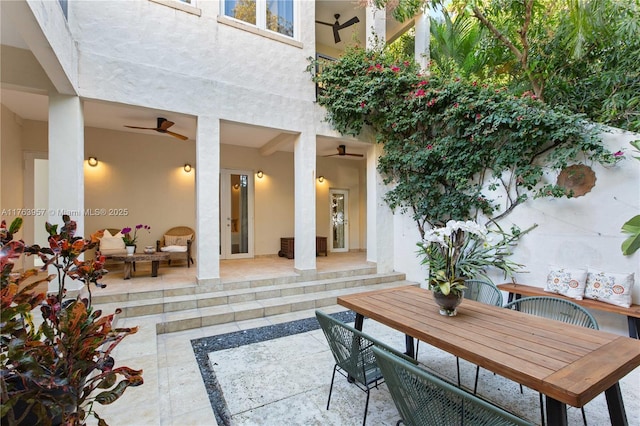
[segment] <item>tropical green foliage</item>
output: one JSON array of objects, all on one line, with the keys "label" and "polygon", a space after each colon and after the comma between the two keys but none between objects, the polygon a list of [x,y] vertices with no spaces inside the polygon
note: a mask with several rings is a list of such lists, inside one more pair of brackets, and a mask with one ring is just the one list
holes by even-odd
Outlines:
[{"label": "tropical green foliage", "polygon": [[545,60],[550,71],[547,81],[545,98],[549,103],[566,105],[576,112],[585,112],[592,120],[640,133],[640,0],[615,1],[611,0],[594,1],[579,2],[581,9],[561,16],[553,39],[545,48],[544,56],[539,60]]},{"label": "tropical green foliage", "polygon": [[317,101],[327,109],[329,122],[343,134],[357,135],[365,124],[372,127],[379,143],[384,143],[384,152],[379,159],[379,171],[387,184],[393,184],[385,199],[391,208],[410,212],[422,235],[426,227],[444,225],[449,219],[466,220],[484,214],[490,220],[498,220],[531,197],[560,197],[569,195],[545,178],[545,173],[584,159],[612,164],[618,159],[603,147],[599,138],[599,129],[586,121],[583,116],[569,113],[565,108],[546,106],[529,93],[516,97],[501,88],[478,82],[423,75],[412,61],[394,62],[394,58],[382,51],[367,51],[355,48],[348,51],[339,61],[325,66],[322,73],[314,78],[324,88]]},{"label": "tropical green foliage", "polygon": [[[88,416],[93,415],[101,426],[107,424],[93,409],[93,403],[109,404],[118,399],[128,387],[143,384],[142,371],[124,367],[116,367],[111,353],[124,337],[137,332],[137,328],[113,328],[114,314],[102,316],[102,312],[91,307],[90,298],[66,299],[66,278],[83,282],[88,290],[91,283],[98,285],[98,281],[107,271],[103,269],[104,257],[85,261],[80,259],[80,255],[97,244],[98,234],[87,240],[75,235],[76,223],[64,215],[64,225],[58,233],[57,225],[46,224],[49,237],[49,247],[28,246],[12,237],[20,228],[22,221],[19,217],[8,228],[3,220],[0,228],[1,258],[1,312],[0,363],[2,367],[1,384],[2,407],[1,411],[2,423],[10,425],[30,423],[48,425],[54,422],[71,425],[84,425]],[[46,266],[54,267],[58,273],[49,275],[40,273],[34,269],[14,273],[14,261],[23,255],[38,255]],[[37,287],[57,279],[58,292],[47,296],[46,290],[38,291]],[[39,306],[42,317],[39,325],[34,319],[34,312]]]},{"label": "tropical green foliage", "polygon": [[[509,257],[512,253],[512,248],[523,233],[519,228],[513,227],[510,234],[502,231],[499,227],[491,230],[472,221],[457,221],[451,220],[443,227],[433,228],[426,231],[422,241],[418,245],[418,254],[422,258],[421,264],[429,267],[429,286],[432,290],[439,291],[446,295],[452,292],[457,293],[464,290],[464,277],[482,278],[491,281],[488,270],[501,270],[506,278],[519,270],[524,266],[510,260]],[[533,227],[524,232],[529,232]]]},{"label": "tropical green foliage", "polygon": [[[622,225],[622,232],[630,235],[623,242],[621,247],[623,255],[630,255],[636,252],[640,247],[640,215],[636,215]],[[636,140],[629,143],[636,149],[634,151],[638,154],[640,154],[640,140]],[[640,156],[633,156],[635,159],[640,160]]]},{"label": "tropical green foliage", "polygon": [[[507,89],[517,95],[530,90],[540,99],[554,105],[562,104],[574,111],[586,114],[591,120],[636,132],[640,129],[640,0],[480,0],[424,1],[418,6],[415,0],[398,0],[397,7],[403,11],[397,16],[408,16],[419,11],[424,4],[441,6],[446,3],[444,19],[432,19],[432,36],[430,49],[437,71],[449,76],[462,75],[506,85]],[[379,0],[379,5],[394,6],[395,2]]]},{"label": "tropical green foliage", "polygon": [[484,30],[470,14],[463,13],[453,17],[444,9],[442,20],[431,19],[430,27],[431,37],[430,54],[432,62],[441,74],[450,76],[458,74],[466,77],[479,76],[485,77],[487,66],[487,62],[490,58],[480,50],[478,45],[483,38]]}]

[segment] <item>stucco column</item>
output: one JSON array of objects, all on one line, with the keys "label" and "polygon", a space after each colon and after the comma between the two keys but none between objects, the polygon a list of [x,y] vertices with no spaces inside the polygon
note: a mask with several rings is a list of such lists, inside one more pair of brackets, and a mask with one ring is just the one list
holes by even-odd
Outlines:
[{"label": "stucco column", "polygon": [[84,235],[84,121],[82,100],[76,96],[52,94],[49,97],[48,138],[49,202],[48,221],[61,227],[63,214],[68,214],[77,224],[77,235]]},{"label": "stucco column", "polygon": [[316,193],[315,189],[316,167],[316,143],[314,131],[305,131],[299,135],[294,144],[294,172],[295,184],[294,188],[295,204],[294,234],[295,241],[294,268],[298,273],[313,272],[316,268],[316,252],[315,248],[316,226]]},{"label": "stucco column", "polygon": [[430,60],[430,19],[427,6],[425,6],[422,14],[416,18],[415,27],[415,42],[414,53],[416,62],[420,65],[421,69],[426,70]]},{"label": "stucco column", "polygon": [[380,144],[374,144],[367,153],[367,261],[377,263],[377,273],[393,272],[394,268],[394,230],[393,215],[390,209],[384,200],[387,189],[380,174],[377,171],[378,158],[381,154],[384,147]]},{"label": "stucco column", "polygon": [[219,190],[220,168],[220,123],[218,118],[207,116],[198,116],[196,139],[196,163],[194,168],[196,175],[196,236],[195,243],[197,247],[197,258],[196,263],[198,284],[204,286],[214,286],[220,283],[220,263],[219,244],[220,240],[219,225]]},{"label": "stucco column", "polygon": [[366,20],[365,24],[366,30],[366,49],[372,49],[384,45],[386,42],[386,13],[385,9],[379,9],[373,6],[366,6]]}]

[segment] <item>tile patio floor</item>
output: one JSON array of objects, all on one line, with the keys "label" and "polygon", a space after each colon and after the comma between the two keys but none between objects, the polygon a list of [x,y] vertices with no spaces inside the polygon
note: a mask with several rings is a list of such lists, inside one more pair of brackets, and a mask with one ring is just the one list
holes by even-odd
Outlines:
[{"label": "tile patio floor", "polygon": [[[365,394],[347,383],[342,377],[337,377],[330,411],[325,410],[333,362],[321,331],[316,330],[291,336],[210,353],[209,357],[226,401],[233,425],[357,425],[361,423]],[[260,327],[312,317],[312,310],[265,319],[247,321],[156,336],[153,327],[137,319],[130,320],[142,329],[114,355],[120,364],[144,369],[145,385],[130,389],[112,406],[96,408],[105,417],[110,425],[204,426],[218,424],[192,345],[192,340],[229,333],[247,332]],[[482,394],[505,405],[508,409],[539,423],[538,394],[528,389],[520,396],[518,385],[482,370],[479,388]],[[397,419],[396,411],[384,386],[372,392],[368,421],[368,425],[394,425]],[[621,384],[629,425],[640,426],[640,367],[624,378]],[[455,358],[422,344],[419,361],[451,379],[455,378]],[[610,425],[603,394],[585,406],[590,426]],[[398,348],[404,344],[403,335],[366,319],[365,328],[369,333]],[[471,386],[475,369],[464,361],[461,366],[464,385]],[[569,417],[571,425],[582,425],[579,409],[569,409]],[[323,309],[328,312],[342,311],[340,306]]]},{"label": "tile patio floor", "polygon": [[[365,394],[337,376],[330,411],[325,410],[333,362],[321,330],[314,330],[290,336],[209,353],[217,381],[221,387],[232,425],[361,425]],[[144,369],[144,386],[129,389],[113,406],[95,406],[96,410],[110,425],[157,426],[218,425],[191,341],[229,333],[251,334],[263,327],[314,317],[313,309],[271,317],[226,324],[169,334],[156,335],[153,319],[145,317],[123,319],[119,326],[139,326],[139,332],[126,338],[114,352],[117,364]],[[481,393],[506,405],[510,410],[539,423],[538,394],[527,388],[522,396],[516,384],[482,371],[479,388]],[[367,425],[393,425],[397,420],[397,413],[384,385],[372,392]],[[640,426],[640,367],[627,376],[621,383],[628,421],[631,426]],[[455,379],[455,357],[423,344],[420,348],[420,362],[441,374]],[[404,336],[372,321],[365,320],[365,331],[398,348],[404,346]],[[585,406],[590,426],[610,425],[603,394]],[[185,275],[194,273],[185,268],[160,268],[163,285],[184,285]],[[158,288],[157,278],[145,278],[140,269],[140,276],[129,281],[117,283],[117,272],[112,275],[111,291],[118,286],[135,286],[139,288]],[[255,271],[256,275],[266,274],[268,268],[277,268],[270,273],[291,273],[282,264],[271,259]],[[223,282],[242,270],[247,275],[255,273],[236,263],[229,271],[222,268]],[[475,368],[462,361],[463,384],[472,385]],[[579,409],[569,409],[569,418],[572,425],[582,425]],[[338,305],[322,308],[329,314],[345,310]],[[361,253],[356,259],[366,265]]]}]

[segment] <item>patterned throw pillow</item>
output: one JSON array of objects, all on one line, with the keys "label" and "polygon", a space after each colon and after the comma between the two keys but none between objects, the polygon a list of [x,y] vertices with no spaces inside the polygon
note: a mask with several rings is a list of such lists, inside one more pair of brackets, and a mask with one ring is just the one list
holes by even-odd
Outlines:
[{"label": "patterned throw pillow", "polygon": [[605,272],[589,268],[587,278],[587,282],[585,290],[585,298],[597,300],[607,303],[628,308],[631,306],[632,291],[634,282],[634,273],[615,273]]},{"label": "patterned throw pillow", "polygon": [[582,300],[583,298],[587,277],[587,269],[563,268],[551,265],[548,274],[546,284],[544,290],[548,292],[559,294],[578,300]]}]

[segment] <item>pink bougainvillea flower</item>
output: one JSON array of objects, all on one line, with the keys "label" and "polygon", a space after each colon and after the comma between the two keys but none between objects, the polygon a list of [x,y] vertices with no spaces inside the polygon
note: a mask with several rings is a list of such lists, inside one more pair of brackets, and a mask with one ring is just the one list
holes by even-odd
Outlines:
[{"label": "pink bougainvillea flower", "polygon": [[620,157],[624,155],[625,154],[621,151],[618,151],[613,154],[615,158],[616,157]]},{"label": "pink bougainvillea flower", "polygon": [[364,109],[366,105],[366,104],[364,101],[360,103],[360,108]]},{"label": "pink bougainvillea flower", "polygon": [[427,150],[431,150],[433,147],[434,146],[430,144],[426,146]]},{"label": "pink bougainvillea flower", "polygon": [[392,66],[391,69],[393,72],[397,72],[400,71],[400,68],[396,66]]}]

